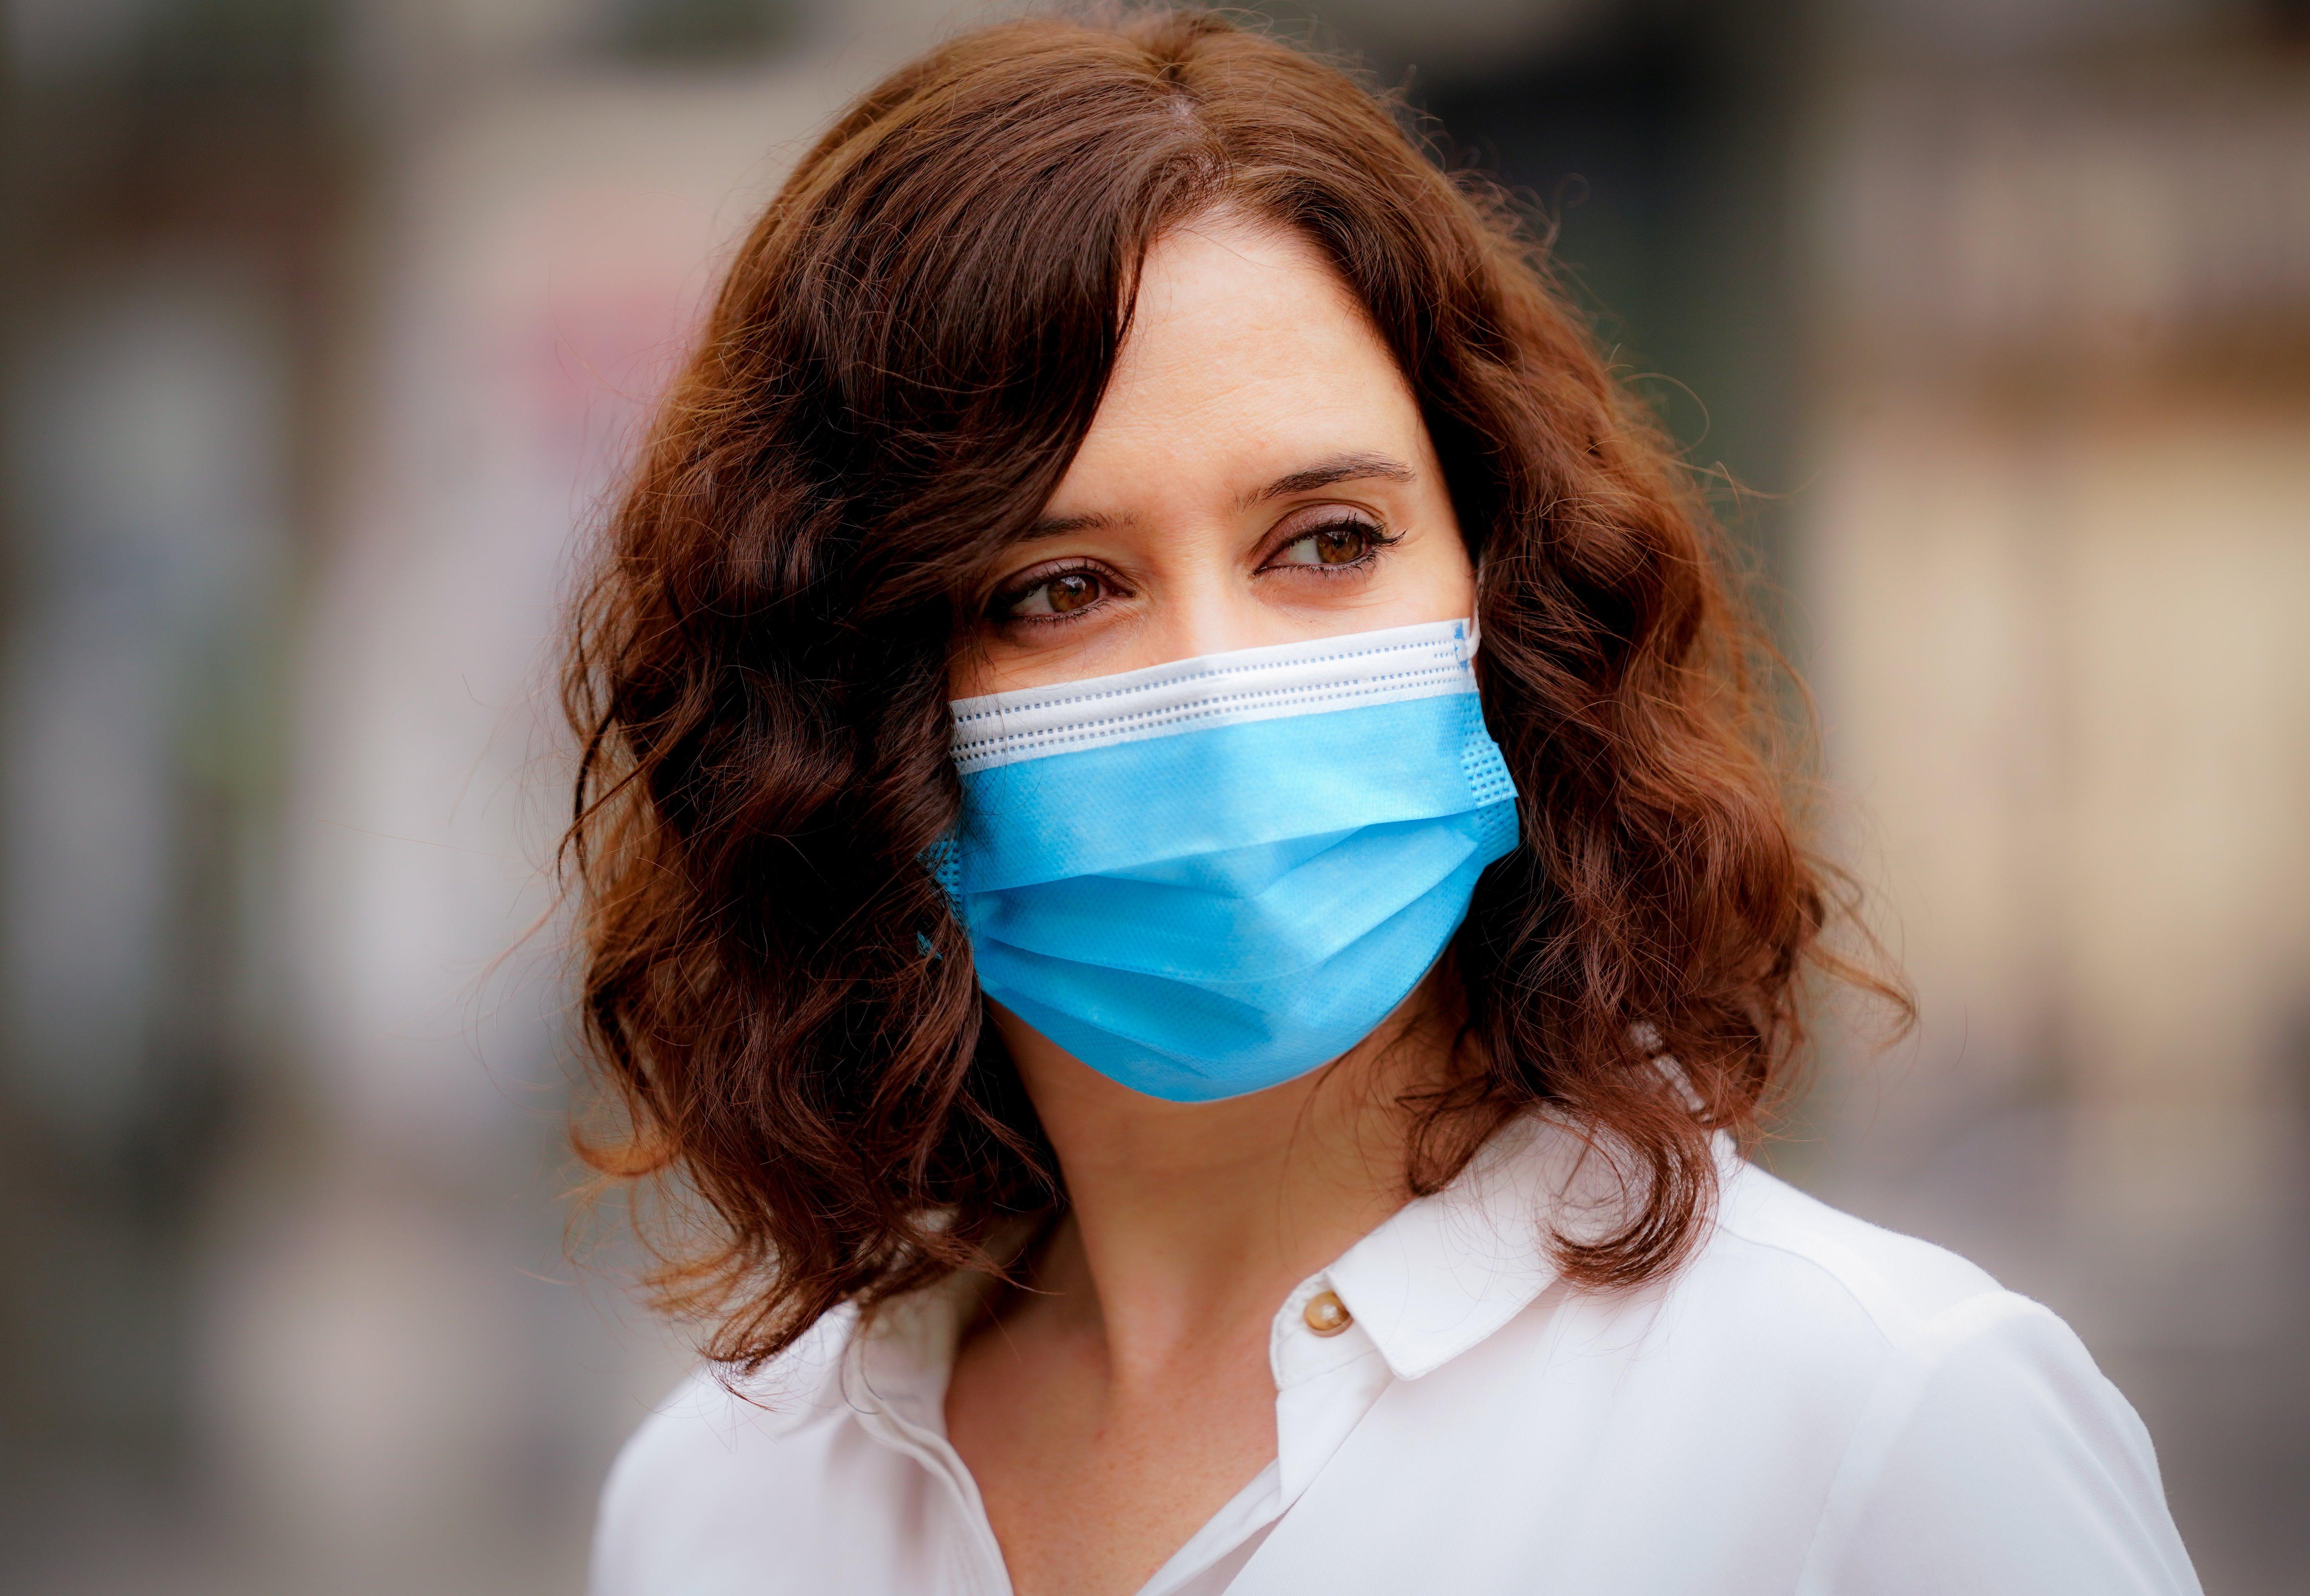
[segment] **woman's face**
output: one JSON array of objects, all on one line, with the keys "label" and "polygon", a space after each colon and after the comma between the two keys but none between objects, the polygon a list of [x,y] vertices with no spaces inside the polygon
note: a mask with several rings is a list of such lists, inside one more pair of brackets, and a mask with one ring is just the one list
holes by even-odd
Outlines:
[{"label": "woman's face", "polygon": [[1148,256],[1131,331],[1094,423],[1033,533],[1005,550],[986,575],[986,602],[951,671],[955,697],[1065,681],[1236,649],[1470,615],[1473,575],[1434,451],[1411,388],[1347,286],[1301,238],[1216,216],[1168,236]]}]

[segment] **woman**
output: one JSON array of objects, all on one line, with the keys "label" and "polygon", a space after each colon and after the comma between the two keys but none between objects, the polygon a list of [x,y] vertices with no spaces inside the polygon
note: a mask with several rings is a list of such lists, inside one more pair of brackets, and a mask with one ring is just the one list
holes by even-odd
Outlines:
[{"label": "woman", "polygon": [[2195,1590],[2139,1421],[2060,1322],[1956,1258],[1824,1210],[1741,1160],[1798,1039],[1797,986],[1822,952],[1823,880],[1793,837],[1750,713],[1745,641],[1693,502],[1496,203],[1431,166],[1376,100],[1337,72],[1204,13],[1090,26],[1027,21],[947,44],[867,94],[803,160],[746,242],[621,508],[575,632],[569,703],[586,750],[571,852],[586,918],[586,1017],[626,1124],[584,1145],[602,1170],[682,1193],[684,1225],[661,1237],[660,1299],[706,1325],[709,1366],[641,1428],[608,1484],[595,1560],[601,1596],[646,1592],[2170,1592]]}]

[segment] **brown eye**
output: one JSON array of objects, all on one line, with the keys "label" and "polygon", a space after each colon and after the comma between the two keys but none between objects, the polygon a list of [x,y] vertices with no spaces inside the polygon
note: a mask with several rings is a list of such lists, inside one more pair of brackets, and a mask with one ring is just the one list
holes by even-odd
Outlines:
[{"label": "brown eye", "polygon": [[1330,568],[1354,566],[1365,561],[1377,547],[1388,541],[1376,528],[1359,522],[1343,521],[1313,529],[1287,544],[1272,560],[1271,565]]},{"label": "brown eye", "polygon": [[1017,591],[1002,602],[998,612],[1004,620],[1066,617],[1088,609],[1107,595],[1107,585],[1096,571],[1077,570],[1057,573]]}]

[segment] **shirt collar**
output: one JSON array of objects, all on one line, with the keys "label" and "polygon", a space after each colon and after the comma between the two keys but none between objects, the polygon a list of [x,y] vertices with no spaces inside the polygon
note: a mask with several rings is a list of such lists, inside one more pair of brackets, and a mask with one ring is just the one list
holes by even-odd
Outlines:
[{"label": "shirt collar", "polygon": [[[1277,1317],[1278,1341],[1287,1337],[1310,1296],[1333,1290],[1396,1379],[1419,1379],[1481,1343],[1537,1298],[1558,1277],[1550,1242],[1567,1217],[1586,1211],[1598,1198],[1585,1190],[1594,1164],[1585,1139],[1552,1118],[1527,1115],[1496,1132],[1456,1178],[1435,1193],[1414,1199],[1290,1295]],[[968,1271],[881,1306],[862,1331],[856,1310],[846,1305],[823,1317],[792,1349],[751,1380],[735,1383],[777,1415],[771,1423],[780,1432],[845,1406],[863,1414],[890,1406],[926,1416],[940,1405],[963,1322],[993,1282]],[[1279,1384],[1326,1366],[1354,1353],[1355,1337],[1322,1346],[1331,1357],[1278,1358]]]},{"label": "shirt collar", "polygon": [[1419,1379],[1481,1342],[1536,1299],[1559,1276],[1550,1250],[1555,1224],[1584,1194],[1576,1190],[1587,1149],[1585,1140],[1551,1120],[1529,1115],[1500,1129],[1447,1187],[1409,1202],[1309,1283],[1328,1282],[1398,1379]]},{"label": "shirt collar", "polygon": [[822,1316],[795,1345],[754,1376],[733,1383],[742,1394],[769,1410],[771,1432],[782,1435],[812,1419],[847,1409],[862,1417],[890,1411],[934,1430],[942,1430],[944,1392],[965,1323],[994,1285],[992,1277],[978,1271],[958,1271],[923,1288],[881,1304],[870,1316],[847,1303]]}]

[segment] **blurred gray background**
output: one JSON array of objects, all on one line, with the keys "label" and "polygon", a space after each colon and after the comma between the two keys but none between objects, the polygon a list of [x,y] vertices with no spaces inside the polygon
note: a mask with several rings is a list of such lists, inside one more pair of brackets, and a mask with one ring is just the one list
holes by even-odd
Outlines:
[{"label": "blurred gray background", "polygon": [[[617,1244],[566,1245],[562,989],[541,879],[566,772],[548,698],[551,626],[571,548],[733,239],[812,131],[873,77],[983,9],[896,0],[6,0],[0,223],[0,1587],[43,1593],[576,1592],[593,1496],[612,1449],[684,1365],[681,1339],[623,1305]],[[1774,1166],[1839,1204],[1960,1249],[2069,1317],[2150,1425],[2182,1530],[2216,1596],[2310,1589],[2310,8],[2298,0],[1317,0],[1316,18],[1560,226],[1559,257],[1609,343],[1724,494],[1781,641],[1818,694],[1825,755],[1816,819],[1919,991],[1921,1027],[1888,1054],[1835,1024]]]}]

